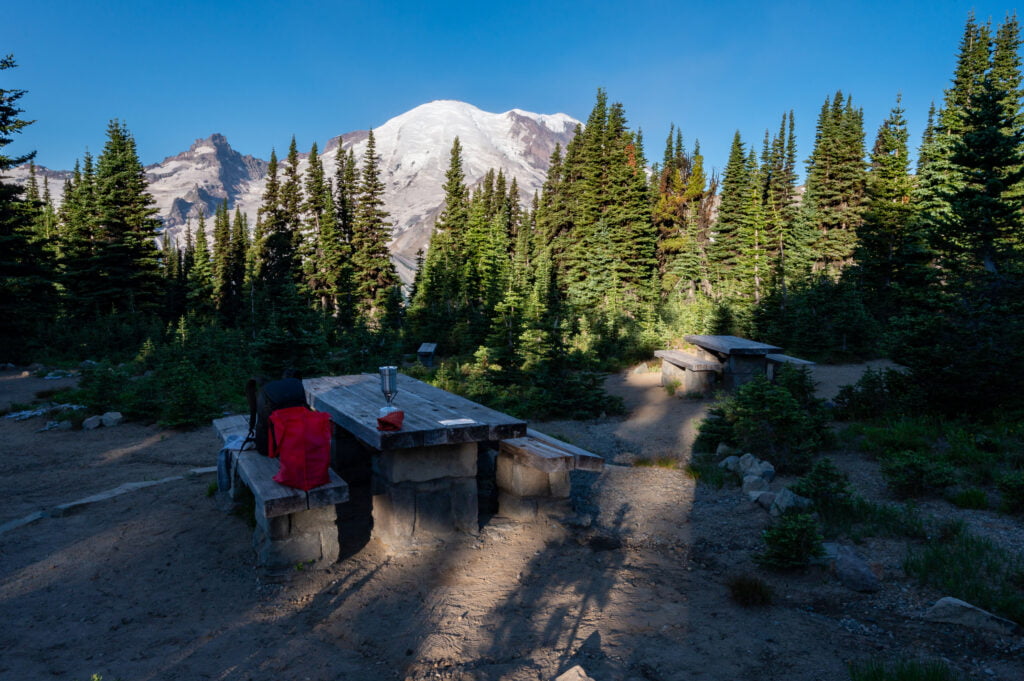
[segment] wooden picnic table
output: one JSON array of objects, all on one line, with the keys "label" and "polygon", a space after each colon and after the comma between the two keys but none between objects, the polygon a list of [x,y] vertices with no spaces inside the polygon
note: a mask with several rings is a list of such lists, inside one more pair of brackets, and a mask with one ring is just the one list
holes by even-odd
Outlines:
[{"label": "wooden picnic table", "polygon": [[782,352],[782,348],[730,335],[686,335],[685,340],[690,343],[706,350],[726,356],[738,355],[749,356],[764,356],[770,353]]},{"label": "wooden picnic table", "polygon": [[478,533],[477,462],[479,444],[526,436],[526,422],[399,373],[394,405],[405,413],[400,431],[378,431],[380,408],[386,405],[376,373],[307,379],[303,381],[311,407],[329,414],[336,427],[334,443],[336,460],[365,460],[369,455],[372,468],[372,533],[390,550],[396,552],[449,540],[461,535]]},{"label": "wooden picnic table", "polygon": [[768,363],[767,354],[781,352],[783,348],[730,335],[686,335],[685,340],[698,348],[698,352],[703,358],[722,362],[722,383],[726,389],[734,389],[752,380],[758,375],[766,374]]},{"label": "wooden picnic table", "polygon": [[526,435],[526,422],[507,415],[403,374],[398,375],[398,393],[393,404],[404,412],[404,422],[401,431],[381,431],[376,428],[379,411],[385,404],[377,374],[354,375],[316,378],[303,380],[309,402],[314,409],[330,413],[333,422],[377,451],[436,446],[470,442],[494,441]]}]

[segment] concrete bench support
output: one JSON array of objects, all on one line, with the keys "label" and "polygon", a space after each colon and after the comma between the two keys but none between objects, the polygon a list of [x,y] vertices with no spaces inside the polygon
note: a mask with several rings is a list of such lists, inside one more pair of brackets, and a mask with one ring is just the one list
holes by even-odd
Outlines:
[{"label": "concrete bench support", "polygon": [[[253,538],[257,566],[270,574],[287,572],[301,564],[305,567],[325,567],[339,560],[339,549],[336,506],[349,500],[348,485],[334,471],[330,471],[331,480],[328,484],[305,491],[280,485],[272,479],[279,469],[279,462],[250,450],[240,451],[225,448],[218,457],[218,476],[220,493],[238,502],[247,488],[253,494],[255,527]],[[242,415],[215,420],[213,425],[225,442],[238,443],[248,429],[247,418]]]},{"label": "concrete bench support", "polygon": [[562,516],[571,511],[570,494],[570,471],[577,469],[599,471],[604,466],[601,457],[528,428],[526,437],[509,439],[500,441],[496,467],[496,478],[498,490],[499,515],[521,521],[530,521],[545,517]]},{"label": "concrete bench support", "polygon": [[657,350],[654,355],[662,359],[662,370],[661,381],[663,386],[669,385],[674,382],[679,386],[679,391],[685,395],[695,393],[707,395],[713,392],[723,367],[722,363],[715,359],[711,359],[675,350]]},{"label": "concrete bench support", "polygon": [[477,466],[477,442],[383,451],[373,457],[373,468],[375,493],[373,497],[374,534],[390,552],[399,552],[456,539],[461,535],[478,533]]}]

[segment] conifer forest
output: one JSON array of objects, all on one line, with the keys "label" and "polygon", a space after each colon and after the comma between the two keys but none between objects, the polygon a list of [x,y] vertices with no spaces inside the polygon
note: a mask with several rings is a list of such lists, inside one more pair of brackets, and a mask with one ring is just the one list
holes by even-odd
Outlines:
[{"label": "conifer forest", "polygon": [[[25,188],[4,179],[4,172],[32,161],[32,155],[2,155],[14,138],[31,140],[30,114],[18,107],[25,90],[0,91],[0,362],[75,364],[91,359],[82,388],[136,416],[174,425],[203,423],[241,401],[245,377],[296,368],[306,375],[353,373],[400,362],[424,342],[436,342],[441,359],[434,368],[409,366],[411,374],[511,413],[542,417],[591,417],[615,408],[600,388],[603,373],[644,359],[694,333],[732,334],[778,345],[795,355],[821,361],[890,357],[910,370],[885,386],[908,411],[981,420],[1008,419],[1024,408],[1024,122],[1019,24],[1014,16],[996,25],[967,19],[950,83],[929,112],[905,112],[896,92],[884,121],[865,121],[854,92],[824,92],[812,149],[797,149],[793,113],[764,111],[768,131],[737,131],[723,172],[709,172],[694,132],[674,128],[660,145],[629,128],[626,108],[599,89],[590,116],[567,146],[554,151],[543,190],[524,204],[515,179],[492,171],[480,186],[467,187],[459,139],[451,147],[442,209],[412,285],[403,289],[389,256],[390,225],[372,132],[363,158],[347,153],[332,178],[326,175],[315,144],[301,175],[294,138],[284,158],[270,157],[266,188],[255,225],[226,204],[192,224],[183,241],[164,240],[132,134],[121,121],[110,122],[103,151],[80,158],[58,206],[34,174]],[[929,121],[921,140],[908,139],[908,115]],[[15,55],[0,60],[0,79],[16,66]]]}]

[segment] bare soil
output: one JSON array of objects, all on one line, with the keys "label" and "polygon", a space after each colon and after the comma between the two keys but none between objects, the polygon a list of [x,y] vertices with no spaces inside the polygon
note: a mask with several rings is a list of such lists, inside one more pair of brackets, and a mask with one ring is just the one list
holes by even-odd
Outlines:
[{"label": "bare soil", "polygon": [[[658,384],[658,373],[639,370],[608,377],[608,390],[624,398],[629,414],[592,421],[535,424],[540,429],[608,457],[603,474],[574,473],[575,519],[524,524],[489,518],[478,535],[439,551],[388,557],[374,541],[352,548],[342,560],[323,571],[296,571],[287,584],[262,584],[253,567],[250,527],[242,517],[224,513],[206,492],[216,476],[188,472],[214,463],[219,441],[210,428],[184,433],[131,423],[92,431],[40,431],[46,419],[0,420],[0,616],[6,635],[0,639],[0,679],[166,679],[277,680],[364,679],[551,680],[577,663],[595,680],[848,680],[846,662],[868,658],[940,657],[973,679],[1024,679],[1024,644],[1020,639],[923,621],[922,612],[941,595],[908,581],[900,566],[905,547],[890,540],[870,540],[856,548],[881,576],[882,590],[871,595],[849,591],[823,568],[790,575],[763,572],[751,560],[770,517],[733,487],[717,490],[695,482],[681,469],[628,466],[637,459],[667,457],[685,463],[697,422],[709,403],[672,397]],[[772,606],[745,609],[731,601],[727,582],[738,574],[758,574],[775,590]],[[8,372],[0,374],[0,410],[61,384]],[[885,494],[872,463],[840,451],[836,461],[854,475],[856,485]],[[45,511],[127,483],[177,478],[57,514]],[[1017,542],[1020,528],[1000,515],[973,511],[972,524]],[[822,395],[859,376],[863,367],[817,367]]]}]

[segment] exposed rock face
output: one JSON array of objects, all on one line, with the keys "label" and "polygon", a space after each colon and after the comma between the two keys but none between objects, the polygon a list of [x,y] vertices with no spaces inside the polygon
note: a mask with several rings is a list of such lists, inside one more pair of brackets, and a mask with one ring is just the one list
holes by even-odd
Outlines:
[{"label": "exposed rock face", "polygon": [[242,204],[244,212],[254,214],[254,210],[246,204],[251,202],[250,187],[255,183],[261,183],[266,173],[267,162],[248,155],[243,155],[231,148],[226,138],[220,134],[214,134],[207,138],[195,140],[188,150],[147,167],[147,176],[150,182],[150,190],[156,200],[165,227],[175,232],[190,220],[196,221],[200,211],[210,218],[226,198],[230,209]]}]

